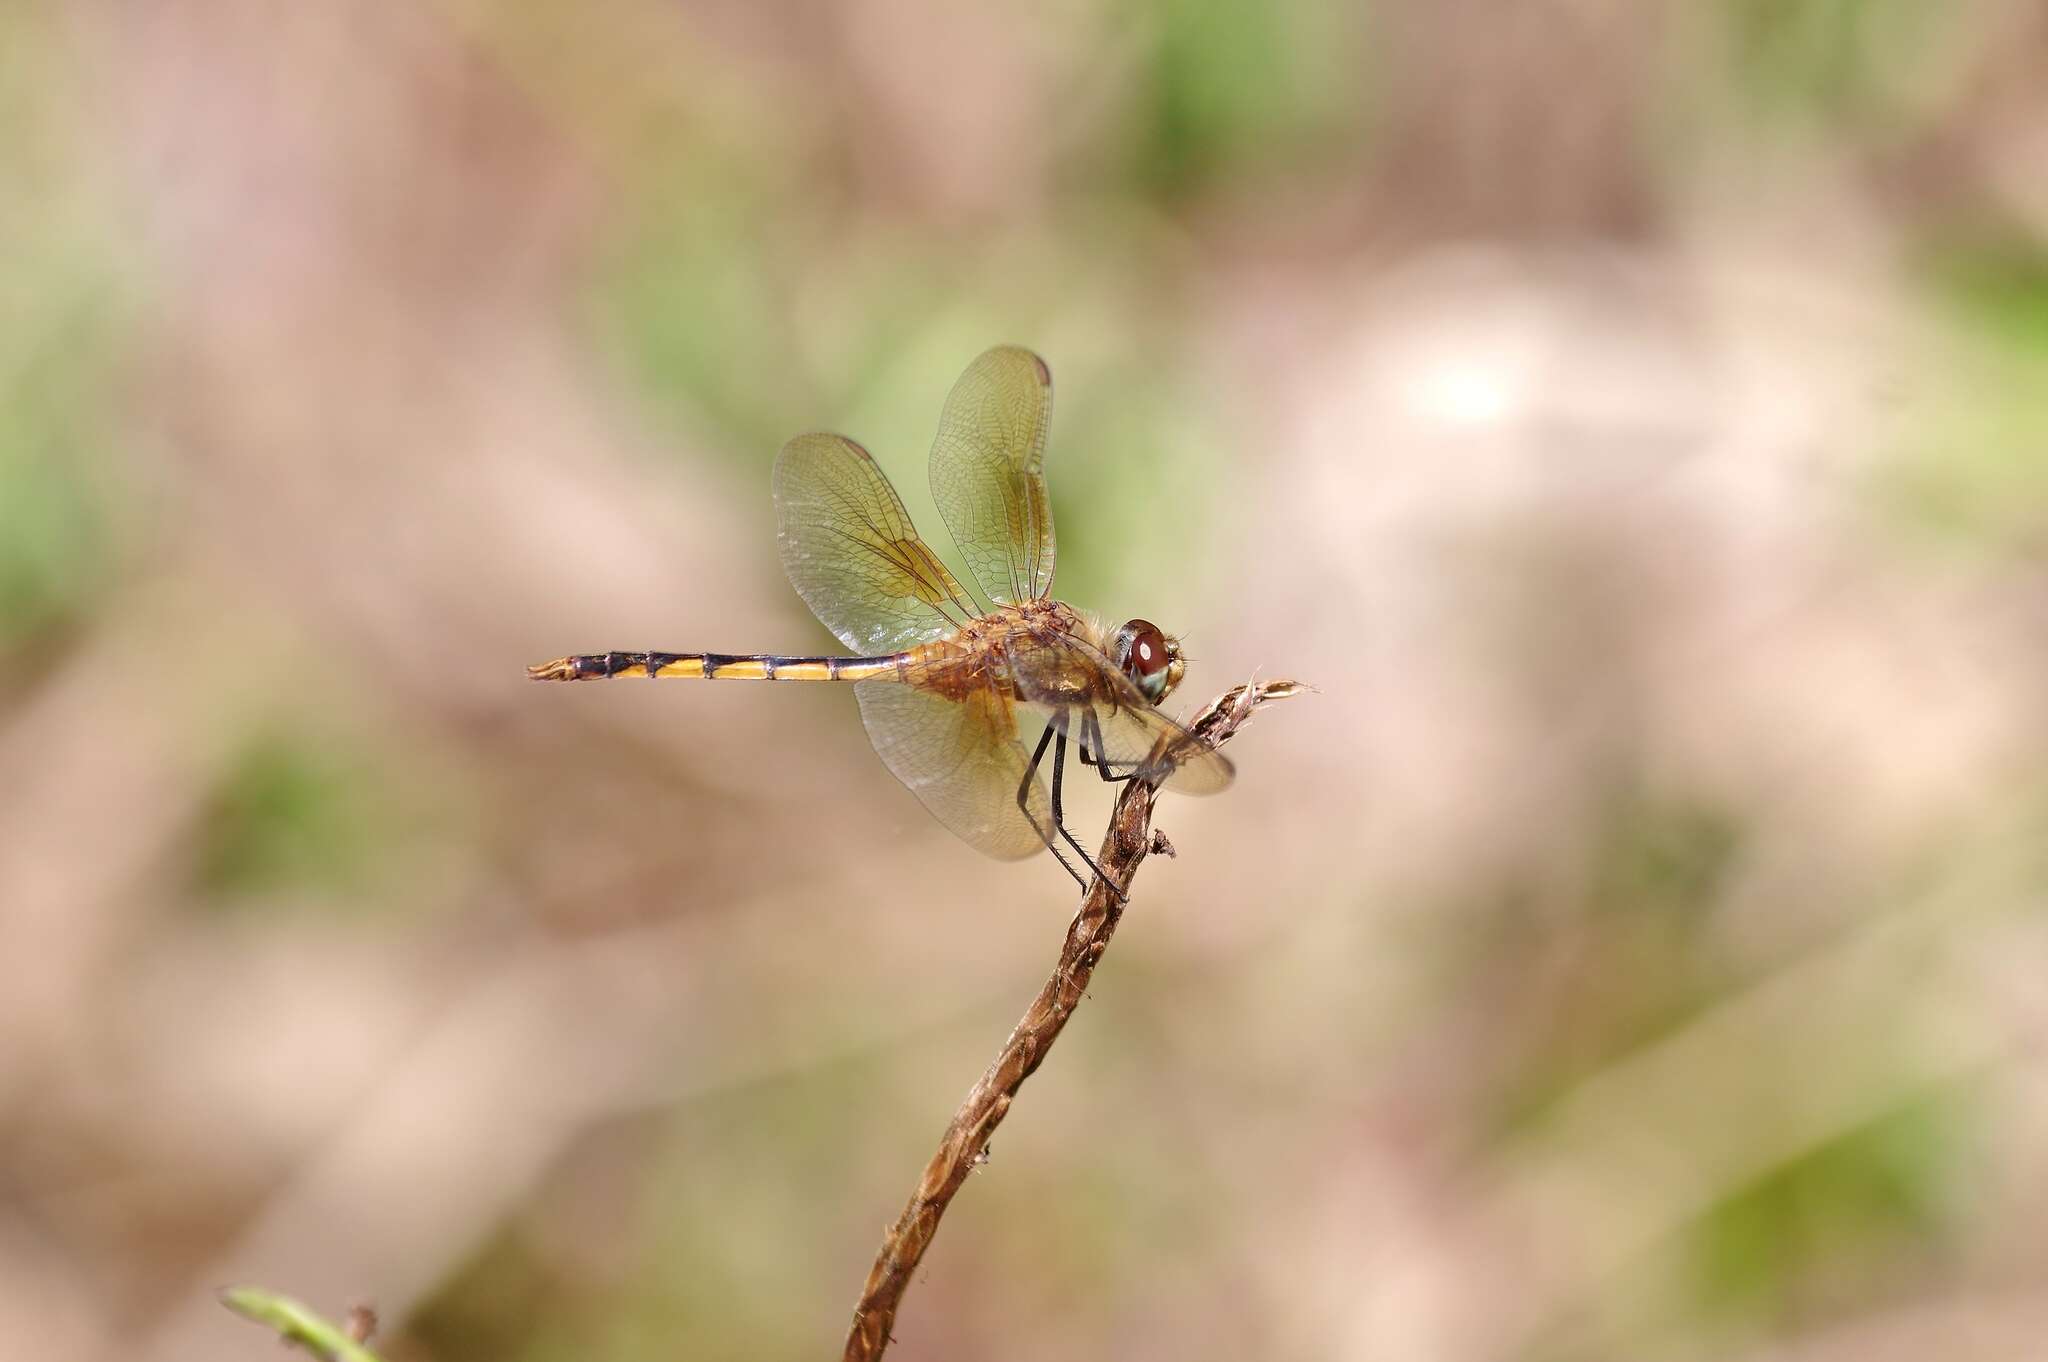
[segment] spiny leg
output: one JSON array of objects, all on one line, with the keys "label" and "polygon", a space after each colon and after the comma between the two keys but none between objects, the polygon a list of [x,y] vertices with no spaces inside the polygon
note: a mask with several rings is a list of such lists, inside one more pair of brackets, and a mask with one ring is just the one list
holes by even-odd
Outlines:
[{"label": "spiny leg", "polygon": [[1107,875],[1064,825],[1062,814],[1062,784],[1068,738],[1066,715],[1060,714],[1048,725],[1047,732],[1055,735],[1053,768],[1051,783],[1051,817],[1053,827],[1095,875],[1105,883],[1122,903],[1127,900],[1124,890]]},{"label": "spiny leg", "polygon": [[[1122,892],[1066,830],[1060,819],[1060,787],[1064,758],[1064,733],[1049,723],[1035,748],[1017,792],[1017,802],[1021,811],[1038,831],[1055,858],[1085,893],[1091,883],[1068,860],[1058,846],[1055,834],[1065,838],[1092,872],[1123,899]],[[1029,799],[1034,779],[1048,747],[1056,738],[1061,742],[1055,753],[1053,781],[1052,831],[1041,827],[1031,809]]]},{"label": "spiny leg", "polygon": [[1068,874],[1075,879],[1085,894],[1089,882],[1065,859],[1052,835],[1039,826],[1030,808],[1029,797],[1037,770],[1047,748],[1054,736],[1053,730],[1049,725],[1042,735],[1033,753],[1017,792],[1017,805],[1044,840],[1045,844]]}]

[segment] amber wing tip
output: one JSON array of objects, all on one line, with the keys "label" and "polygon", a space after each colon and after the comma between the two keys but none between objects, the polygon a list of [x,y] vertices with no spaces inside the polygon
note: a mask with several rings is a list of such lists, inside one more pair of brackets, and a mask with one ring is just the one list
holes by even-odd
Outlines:
[{"label": "amber wing tip", "polygon": [[529,679],[551,681],[576,679],[578,674],[572,658],[562,657],[543,663],[531,665],[526,669]]}]

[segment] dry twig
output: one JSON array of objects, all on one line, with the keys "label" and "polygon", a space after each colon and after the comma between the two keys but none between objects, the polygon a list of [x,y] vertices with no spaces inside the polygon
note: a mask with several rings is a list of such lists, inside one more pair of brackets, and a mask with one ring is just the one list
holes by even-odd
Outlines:
[{"label": "dry twig", "polygon": [[[953,1197],[979,1160],[1022,1083],[1035,1071],[1079,1003],[1121,917],[1124,903],[1099,879],[1091,887],[1067,933],[1058,962],[993,1061],[959,1106],[902,1214],[888,1230],[863,1290],[843,1352],[844,1362],[872,1362],[883,1355],[901,1298]],[[1171,856],[1172,848],[1149,827],[1156,790],[1133,779],[1118,797],[1098,859],[1105,873],[1128,890],[1138,865],[1155,849]],[[1208,704],[1188,726],[1197,736],[1216,746],[1225,741],[1263,704],[1298,694],[1306,687],[1288,680],[1240,685]]]}]

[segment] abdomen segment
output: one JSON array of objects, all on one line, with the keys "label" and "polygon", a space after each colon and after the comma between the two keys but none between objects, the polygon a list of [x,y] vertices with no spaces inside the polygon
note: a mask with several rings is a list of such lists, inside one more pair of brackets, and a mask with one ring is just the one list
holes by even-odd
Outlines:
[{"label": "abdomen segment", "polygon": [[603,653],[565,656],[527,668],[530,679],[542,680],[605,679],[620,676],[691,679],[793,681],[856,681],[901,676],[909,665],[908,653],[869,657],[844,657],[612,651]]}]

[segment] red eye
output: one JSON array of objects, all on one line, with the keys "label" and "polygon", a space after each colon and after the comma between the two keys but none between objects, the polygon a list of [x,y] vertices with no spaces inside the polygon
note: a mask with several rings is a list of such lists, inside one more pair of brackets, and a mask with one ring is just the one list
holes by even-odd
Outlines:
[{"label": "red eye", "polygon": [[1134,619],[1122,626],[1115,638],[1115,661],[1122,671],[1154,702],[1164,695],[1171,658],[1166,638],[1158,627],[1143,619]]}]

